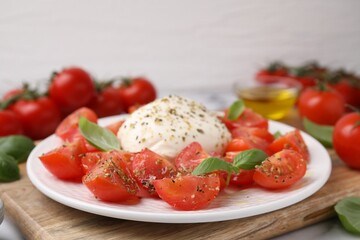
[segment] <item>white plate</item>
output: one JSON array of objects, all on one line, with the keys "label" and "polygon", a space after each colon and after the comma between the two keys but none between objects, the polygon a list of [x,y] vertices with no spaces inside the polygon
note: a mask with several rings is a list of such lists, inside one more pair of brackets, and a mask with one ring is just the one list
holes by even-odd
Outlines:
[{"label": "white plate", "polygon": [[[302,135],[308,147],[310,154],[310,160],[306,174],[302,180],[285,190],[270,191],[259,188],[250,188],[238,191],[229,188],[222,192],[210,205],[207,209],[194,211],[180,211],[172,209],[168,204],[159,199],[142,199],[139,204],[133,205],[125,205],[114,203],[108,203],[97,200],[83,184],[79,183],[72,183],[59,180],[49,173],[43,166],[38,157],[38,156],[51,150],[61,144],[61,140],[57,137],[53,135],[45,139],[33,150],[28,159],[27,164],[27,169],[28,177],[38,190],[50,198],[69,207],[96,214],[115,218],[148,222],[175,223],[186,223],[209,222],[237,219],[261,214],[277,210],[299,202],[313,194],[321,188],[326,182],[331,172],[331,160],[325,148],[318,141],[302,131]],[[279,131],[283,133],[293,130],[290,126],[274,121],[270,121],[270,132]],[[105,125],[125,116],[116,116],[99,120],[101,125]]]}]

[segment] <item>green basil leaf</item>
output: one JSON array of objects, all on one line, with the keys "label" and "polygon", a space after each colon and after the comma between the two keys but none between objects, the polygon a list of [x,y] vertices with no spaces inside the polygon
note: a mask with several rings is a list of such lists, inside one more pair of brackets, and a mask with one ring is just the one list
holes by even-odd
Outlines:
[{"label": "green basil leaf", "polygon": [[120,149],[120,145],[119,141],[115,135],[109,130],[105,128],[103,128],[96,124],[91,122],[82,116],[79,120],[79,128],[81,133],[90,144],[102,150],[103,151],[118,150]]},{"label": "green basil leaf", "polygon": [[20,179],[20,176],[18,164],[16,160],[11,156],[3,152],[0,152],[0,181],[3,182],[7,182],[14,181]]},{"label": "green basil leaf", "polygon": [[332,139],[333,131],[334,127],[329,125],[320,125],[313,122],[306,118],[303,119],[303,124],[306,131],[312,136],[320,142],[326,147],[330,147],[331,148],[333,144]]},{"label": "green basil leaf", "polygon": [[204,160],[193,170],[192,175],[196,175],[195,176],[213,172],[219,170],[223,170],[227,172],[228,173],[227,180],[227,184],[229,184],[230,179],[232,171],[233,172],[238,172],[239,170],[230,163],[225,161],[222,159],[214,157],[211,157]]},{"label": "green basil leaf", "polygon": [[233,103],[232,104],[229,109],[227,118],[230,120],[234,121],[235,120],[242,114],[245,109],[245,106],[243,101],[242,100],[238,100]]},{"label": "green basil leaf", "polygon": [[346,230],[354,234],[360,234],[360,197],[347,197],[338,202],[335,206],[335,210],[342,224]]},{"label": "green basil leaf", "polygon": [[248,170],[255,169],[255,165],[259,165],[268,157],[266,153],[263,151],[259,149],[249,149],[251,150],[246,150],[241,152],[234,157],[234,160],[233,165],[241,169]]},{"label": "green basil leaf", "polygon": [[0,150],[8,155],[12,156],[18,163],[26,161],[27,158],[32,150],[35,146],[34,142],[29,138],[25,136],[21,135],[12,135],[10,136],[4,137],[0,137]]},{"label": "green basil leaf", "polygon": [[273,135],[275,139],[276,139],[282,136],[282,135],[280,131],[276,131]]}]

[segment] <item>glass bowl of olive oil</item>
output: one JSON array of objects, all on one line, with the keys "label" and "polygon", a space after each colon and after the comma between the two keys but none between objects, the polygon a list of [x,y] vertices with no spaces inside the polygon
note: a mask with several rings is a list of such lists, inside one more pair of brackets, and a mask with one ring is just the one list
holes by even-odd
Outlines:
[{"label": "glass bowl of olive oil", "polygon": [[279,82],[263,83],[255,82],[250,83],[239,83],[235,84],[235,89],[237,97],[244,101],[245,106],[249,108],[267,118],[274,120],[278,120],[286,116],[286,115],[294,106],[297,100],[299,89],[298,85],[290,85],[285,83]]}]

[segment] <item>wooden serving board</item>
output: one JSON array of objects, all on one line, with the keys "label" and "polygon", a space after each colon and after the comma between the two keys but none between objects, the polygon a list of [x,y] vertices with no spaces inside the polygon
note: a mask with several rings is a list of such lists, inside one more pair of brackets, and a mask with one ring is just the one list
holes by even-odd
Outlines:
[{"label": "wooden serving board", "polygon": [[[335,215],[333,207],[337,202],[346,196],[360,196],[360,185],[355,183],[360,182],[360,172],[348,168],[341,163],[332,150],[329,151],[333,161],[333,170],[329,180],[319,191],[310,197],[292,206],[262,215],[242,219],[210,223],[184,224],[172,224],[150,223],[123,220],[104,217],[84,212],[65,206],[50,199],[37,190],[26,177],[25,164],[21,165],[22,178],[18,181],[0,185],[0,193],[5,205],[7,215],[13,219],[27,239],[148,239],[162,239],[166,240],[193,239],[266,239],[327,219]],[[287,123],[297,126],[298,121],[294,121],[295,117],[289,117]]]}]

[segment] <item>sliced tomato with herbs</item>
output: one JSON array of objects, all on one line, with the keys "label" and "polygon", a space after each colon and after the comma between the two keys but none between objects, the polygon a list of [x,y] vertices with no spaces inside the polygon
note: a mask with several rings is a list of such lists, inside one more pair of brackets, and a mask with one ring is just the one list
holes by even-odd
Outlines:
[{"label": "sliced tomato with herbs", "polygon": [[153,181],[154,186],[160,198],[176,209],[181,210],[197,210],[205,208],[212,200],[216,198],[220,191],[220,180],[217,175],[205,176],[196,176],[188,175],[186,176],[182,176],[175,178],[165,178],[158,180]]},{"label": "sliced tomato with herbs", "polygon": [[225,150],[225,152],[235,152],[247,150],[256,148],[264,151],[268,153],[269,152],[268,150],[269,142],[264,139],[254,136],[249,136],[251,137],[246,137],[234,138],[229,142]]},{"label": "sliced tomato with herbs", "polygon": [[187,146],[179,153],[175,159],[175,164],[177,169],[181,172],[185,172],[189,173],[193,171],[202,161],[210,156],[203,148],[200,143],[196,142],[192,142]]},{"label": "sliced tomato with herbs", "polygon": [[117,152],[107,152],[99,155],[100,159],[96,163],[90,170],[83,178],[83,182],[86,187],[93,193],[95,197],[104,201],[113,202],[128,202],[130,203],[135,201],[138,199],[136,196],[138,189],[136,182],[131,176],[131,172],[128,166],[129,166],[126,160],[121,157]]},{"label": "sliced tomato with herbs", "polygon": [[284,149],[288,149],[293,150],[301,154],[306,161],[309,161],[309,154],[307,146],[301,135],[300,130],[296,129],[295,130],[288,132],[284,135],[281,136],[276,139],[268,146],[268,150],[269,150],[271,154],[273,154],[280,151]]},{"label": "sliced tomato with herbs", "polygon": [[[230,179],[230,184],[243,187],[248,186],[254,183],[253,178],[253,177],[255,170],[247,170],[241,169],[240,168],[239,173],[232,173]],[[226,152],[224,159],[226,161],[232,163],[235,156],[241,152],[242,151],[237,151],[233,152]],[[225,173],[224,171],[224,177],[226,180],[227,175],[226,171]]]},{"label": "sliced tomato with herbs", "polygon": [[235,138],[248,137],[246,138],[253,137],[257,137],[265,140],[269,143],[273,142],[274,138],[274,137],[268,130],[264,128],[248,127],[237,127],[231,131],[232,137]]},{"label": "sliced tomato with herbs", "polygon": [[174,177],[177,172],[175,166],[168,160],[164,157],[146,148],[140,152],[135,154],[132,160],[132,167],[133,175],[140,187],[144,188],[151,195],[155,195],[156,197],[156,192],[153,185],[153,181],[156,179],[161,179],[167,177]]},{"label": "sliced tomato with herbs", "polygon": [[232,120],[228,119],[228,110],[225,110],[224,116],[222,119],[223,123],[226,125],[229,130],[232,130],[239,127],[252,127],[268,129],[268,120],[259,114],[255,113],[255,112],[248,108],[245,108],[245,109],[242,113],[236,120]]},{"label": "sliced tomato with herbs", "polygon": [[88,108],[84,107],[82,107],[69,115],[64,119],[62,121],[56,129],[55,134],[61,138],[65,141],[71,141],[81,135],[79,131],[78,125],[80,117],[84,117],[87,119],[92,122],[97,123],[98,118],[95,112],[92,110]]},{"label": "sliced tomato with herbs", "polygon": [[70,143],[65,143],[59,147],[39,157],[42,163],[45,167],[47,169],[55,176],[60,179],[65,180],[76,181],[80,181],[84,173],[81,161],[82,154],[86,153],[86,149],[82,141],[77,141]]},{"label": "sliced tomato with herbs", "polygon": [[286,149],[276,153],[265,160],[260,166],[256,168],[253,178],[255,183],[265,188],[272,189],[280,189],[288,187],[292,185],[302,179],[306,172],[307,165],[305,160],[302,155],[295,151]]}]

